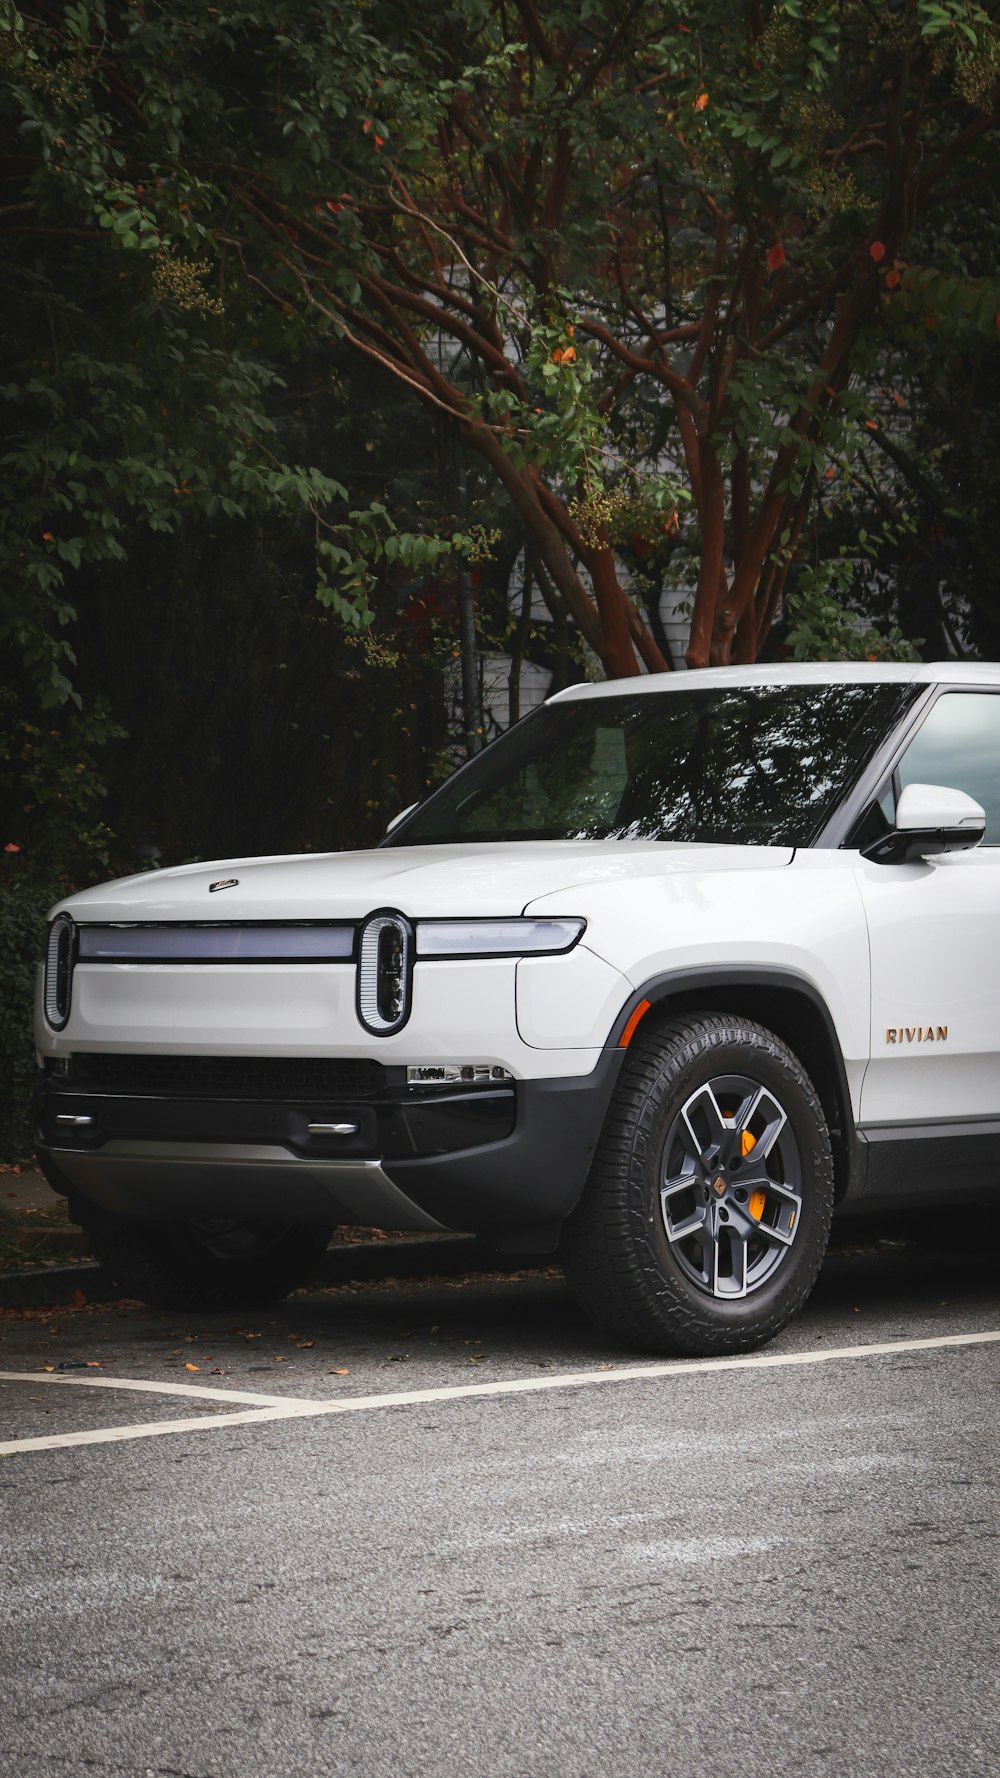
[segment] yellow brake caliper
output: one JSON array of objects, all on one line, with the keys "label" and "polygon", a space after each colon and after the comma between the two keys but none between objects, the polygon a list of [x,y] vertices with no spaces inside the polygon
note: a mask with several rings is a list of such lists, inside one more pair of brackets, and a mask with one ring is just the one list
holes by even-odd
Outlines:
[{"label": "yellow brake caliper", "polygon": [[[766,1203],[766,1197],[764,1191],[760,1189],[756,1189],[751,1193],[747,1207],[749,1215],[755,1220],[760,1221]],[[752,1151],[756,1144],[756,1139],[749,1130],[745,1129],[741,1136],[741,1152],[744,1158]]]}]

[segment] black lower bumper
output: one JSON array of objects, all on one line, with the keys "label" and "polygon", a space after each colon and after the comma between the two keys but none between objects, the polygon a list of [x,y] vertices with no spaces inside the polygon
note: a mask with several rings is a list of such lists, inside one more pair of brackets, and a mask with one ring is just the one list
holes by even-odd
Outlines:
[{"label": "black lower bumper", "polygon": [[[84,1215],[88,1200],[116,1213],[147,1219],[202,1219],[224,1215],[266,1220],[354,1223],[400,1228],[452,1228],[490,1235],[507,1244],[545,1245],[582,1192],[624,1052],[609,1049],[590,1075],[444,1093],[388,1093],[363,1101],[286,1102],[93,1093],[50,1075],[41,1097],[37,1150],[43,1171],[56,1189],[79,1201]],[[314,1127],[341,1125],[340,1133]]]}]

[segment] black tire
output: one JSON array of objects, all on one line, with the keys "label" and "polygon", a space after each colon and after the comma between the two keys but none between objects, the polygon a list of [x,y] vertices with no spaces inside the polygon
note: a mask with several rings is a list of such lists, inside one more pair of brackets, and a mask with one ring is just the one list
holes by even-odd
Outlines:
[{"label": "black tire", "polygon": [[569,1284],[584,1310],[601,1329],[634,1348],[649,1352],[711,1356],[749,1350],[774,1336],[808,1299],[826,1250],[833,1207],[833,1168],[829,1134],[815,1087],[795,1055],[772,1031],[740,1015],[705,1013],[664,1020],[640,1031],[625,1060],[585,1192],[564,1230],[561,1257]]},{"label": "black tire", "polygon": [[271,1304],[305,1281],[319,1264],[333,1230],[309,1225],[255,1225],[220,1221],[216,1223],[142,1222],[90,1208],[80,1213],[95,1254],[119,1292],[160,1308],[205,1311],[259,1308]]}]

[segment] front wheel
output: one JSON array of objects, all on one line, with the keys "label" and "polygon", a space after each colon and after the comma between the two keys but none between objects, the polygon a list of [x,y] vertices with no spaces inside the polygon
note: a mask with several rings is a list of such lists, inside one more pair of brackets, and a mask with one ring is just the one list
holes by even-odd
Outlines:
[{"label": "front wheel", "polygon": [[706,1356],[748,1350],[775,1335],[801,1307],[812,1288],[825,1252],[833,1209],[833,1170],[829,1133],[813,1083],[791,1050],[767,1028],[737,1015],[704,1014],[665,1020],[641,1035],[627,1055],[585,1193],[564,1231],[562,1257],[567,1279],[586,1312],[603,1330],[641,1350]]},{"label": "front wheel", "polygon": [[217,1311],[268,1306],[305,1281],[319,1264],[333,1230],[306,1225],[261,1225],[222,1220],[199,1222],[141,1222],[117,1216],[94,1207],[79,1213],[95,1254],[122,1295],[138,1297],[156,1308]]}]

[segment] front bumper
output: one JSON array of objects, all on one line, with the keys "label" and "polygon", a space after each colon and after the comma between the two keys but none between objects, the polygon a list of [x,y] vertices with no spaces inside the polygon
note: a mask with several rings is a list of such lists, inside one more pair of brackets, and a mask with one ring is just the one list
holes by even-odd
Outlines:
[{"label": "front bumper", "polygon": [[[97,1092],[70,1077],[47,1074],[41,1097],[37,1149],[43,1172],[56,1189],[75,1199],[135,1218],[197,1220],[222,1216],[259,1221],[347,1223],[403,1229],[461,1229],[516,1243],[545,1245],[582,1193],[624,1052],[608,1049],[590,1074],[460,1091],[408,1093],[398,1070],[387,1070],[385,1084],[365,1097],[290,1098],[166,1096],[152,1092]],[[309,1131],[317,1123],[351,1126],[350,1133]]]}]

